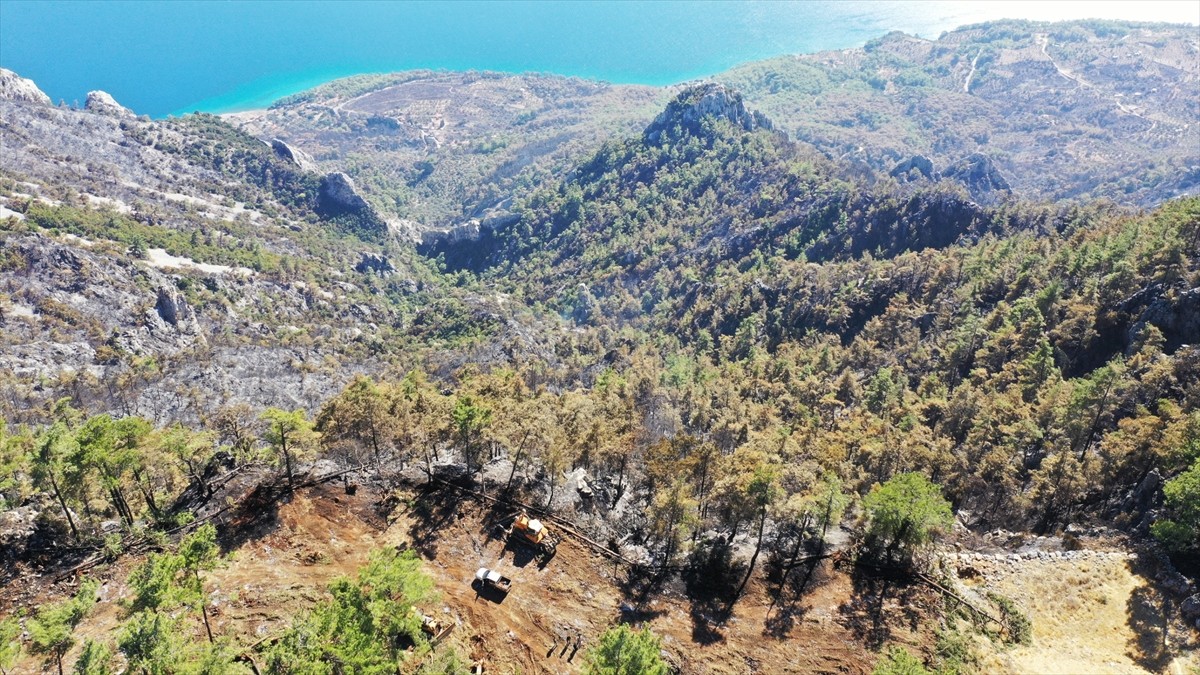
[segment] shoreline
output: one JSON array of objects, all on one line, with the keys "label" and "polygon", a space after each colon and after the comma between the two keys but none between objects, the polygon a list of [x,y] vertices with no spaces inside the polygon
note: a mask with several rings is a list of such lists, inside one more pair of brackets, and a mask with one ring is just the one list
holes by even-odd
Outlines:
[{"label": "shoreline", "polygon": [[[551,70],[447,66],[440,67],[415,63],[380,67],[324,68],[304,74],[295,72],[256,79],[221,95],[209,97],[154,118],[178,117],[196,112],[227,116],[265,111],[280,100],[346,78],[370,75],[392,75],[419,71],[495,73],[510,76],[534,75],[573,78],[605,84],[659,87],[670,87],[713,77],[725,72],[753,63],[775,59],[860,49],[872,40],[861,40],[842,47],[797,51],[782,51],[772,54],[759,54],[747,59],[715,68],[700,66],[690,71],[677,72],[661,77],[638,77],[630,73],[605,75],[585,72],[568,73]],[[1031,21],[1035,23],[1055,24],[1102,20],[1091,18],[1059,18],[1048,20],[1013,18],[988,18],[957,25],[934,38],[903,30],[880,33],[871,39],[880,39],[891,32],[899,32],[917,39],[936,41],[946,34],[988,24],[1006,21]],[[1200,24],[1167,22],[1148,20],[1114,19],[1132,26],[1167,25],[1178,27],[1195,28]]]}]

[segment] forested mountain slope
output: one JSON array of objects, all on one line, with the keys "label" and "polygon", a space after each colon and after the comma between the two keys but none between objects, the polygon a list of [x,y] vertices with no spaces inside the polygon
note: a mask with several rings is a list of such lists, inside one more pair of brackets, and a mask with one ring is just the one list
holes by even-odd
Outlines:
[{"label": "forested mountain slope", "polygon": [[[681,94],[693,106],[723,110],[688,127],[683,115],[662,117],[641,136],[607,144],[557,188],[536,192],[513,225],[496,229],[479,243],[448,245],[440,252],[450,264],[472,264],[506,290],[540,301],[607,336],[634,328],[652,339],[678,413],[679,431],[701,438],[751,432],[747,418],[785,426],[805,450],[864,486],[900,471],[917,469],[947,483],[954,502],[993,523],[1019,518],[1043,530],[1084,505],[1130,513],[1125,496],[1151,472],[1170,473],[1190,462],[1174,434],[1195,434],[1200,338],[1200,200],[1180,199],[1147,216],[1118,211],[1013,204],[980,208],[953,184],[878,190],[836,180],[834,167],[766,129],[734,126],[742,103],[717,85]],[[1127,446],[1134,428],[1154,428],[1162,436]],[[1045,487],[1059,473],[1081,482],[1072,490]]]},{"label": "forested mountain slope", "polygon": [[[784,57],[742,65],[712,78],[744,94],[750,106],[767,114],[788,137],[810,143],[828,157],[844,160],[860,178],[892,174],[902,180],[949,178],[967,185],[976,200],[994,201],[1009,193],[1036,200],[1108,198],[1123,204],[1150,206],[1200,189],[1200,131],[1195,123],[1200,107],[1193,93],[1200,80],[1200,36],[1194,27],[1112,22],[1045,23],[1006,21],[961,28],[932,41],[896,33],[872,41],[863,48]],[[414,71],[340,80],[278,102],[270,110],[230,115],[230,119],[258,137],[283,139],[305,149],[323,169],[349,172],[381,210],[403,219],[416,235],[505,218],[508,200],[569,169],[611,135],[624,135],[644,126],[679,89],[598,84],[549,76]]]},{"label": "forested mountain slope", "polygon": [[[466,656],[499,671],[578,672],[565,647],[610,641],[609,624],[637,623],[663,633],[665,653],[680,672],[848,671],[970,673],[1055,663],[1070,671],[1111,663],[1152,672],[1195,665],[1200,514],[1200,197],[1188,196],[1196,117],[1190,66],[1150,65],[1143,81],[1179,87],[1109,116],[1093,85],[1075,81],[1070,107],[1050,116],[1077,130],[1071,153],[1116,152],[1083,175],[1059,155],[1017,154],[1022,118],[999,109],[1002,85],[1034,111],[1061,68],[1097,83],[1101,72],[1058,58],[1060,40],[1081,60],[1138,40],[1155,62],[1186,59],[1189,33],[1177,29],[1085,23],[1062,26],[1002,24],[957,31],[933,43],[893,35],[858,50],[736,70],[752,97],[717,82],[664,90],[603,86],[551,77],[429,73],[339,80],[239,122],[201,114],[160,121],[137,118],[101,95],[83,111],[51,106],[23,85],[21,100],[0,100],[0,436],[0,668],[186,671],[287,673],[339,664],[383,672],[466,672]],[[1100,604],[1114,653],[1075,658],[1055,642]],[[526,551],[503,531],[521,509],[538,515],[561,540],[559,557]],[[922,160],[891,176],[887,164],[925,143],[940,162],[982,151],[962,172],[936,176]],[[833,126],[801,117],[829,115],[835,90],[889,113]],[[470,582],[480,565],[514,577],[511,600]],[[902,100],[961,116],[970,132],[894,107]],[[421,632],[422,611],[456,625],[444,643]],[[1012,590],[1023,560],[1037,565],[1036,586]],[[794,95],[810,77],[820,81],[812,101]],[[658,643],[642,634],[639,652],[661,659]],[[894,146],[896,125],[925,129]],[[107,583],[65,581],[84,572]],[[857,133],[864,151],[845,153]]]}]

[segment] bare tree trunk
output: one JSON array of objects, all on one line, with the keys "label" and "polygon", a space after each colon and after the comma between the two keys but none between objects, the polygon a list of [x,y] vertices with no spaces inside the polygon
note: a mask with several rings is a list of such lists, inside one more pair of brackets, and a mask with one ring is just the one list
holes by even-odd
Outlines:
[{"label": "bare tree trunk", "polygon": [[740,598],[753,573],[757,559],[760,553],[762,547],[763,535],[765,527],[766,509],[765,506],[760,512],[756,546],[749,563],[748,570],[739,587],[734,597]]},{"label": "bare tree trunk", "polygon": [[211,628],[206,606],[206,601],[203,590],[203,585],[200,579],[198,571],[192,570],[200,590],[200,606],[203,622],[205,627],[208,640],[211,644],[215,643],[214,637]]},{"label": "bare tree trunk", "polygon": [[507,493],[511,488],[511,487],[519,461],[523,454],[525,444],[530,432],[526,431],[520,442],[512,463],[512,467],[510,473],[504,492]]},{"label": "bare tree trunk", "polygon": [[1087,451],[1093,441],[1096,434],[1114,382],[1116,378],[1116,372],[1111,372],[1103,394],[1098,406],[1088,433],[1084,442],[1080,450],[1078,461],[1083,462],[1086,456]]},{"label": "bare tree trunk", "polygon": [[162,516],[161,511],[154,496],[152,488],[144,483],[143,483],[141,471],[135,471],[133,474],[136,483],[155,519],[160,520]]},{"label": "bare tree trunk", "polygon": [[49,470],[49,475],[55,498],[59,503],[70,526],[74,540],[78,545],[80,538],[77,526],[63,497],[53,470]]},{"label": "bare tree trunk", "polygon": [[371,421],[371,442],[376,468],[381,467],[381,455],[379,447],[378,434],[374,420]]},{"label": "bare tree trunk", "polygon": [[622,454],[618,472],[618,482],[616,488],[615,495],[612,507],[615,508],[620,499],[623,494],[623,483],[628,457],[626,454]]}]

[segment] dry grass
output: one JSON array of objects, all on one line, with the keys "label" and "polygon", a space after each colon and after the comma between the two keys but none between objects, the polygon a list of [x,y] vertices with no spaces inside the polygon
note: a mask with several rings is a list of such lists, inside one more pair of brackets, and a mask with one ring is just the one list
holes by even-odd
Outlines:
[{"label": "dry grass", "polygon": [[1033,644],[984,654],[983,671],[1043,674],[1190,673],[1200,666],[1195,633],[1164,618],[1175,614],[1169,600],[1132,569],[1130,560],[1115,557],[1086,560],[1027,561],[1019,566],[988,574],[980,584],[1015,601],[1029,615],[1033,625]]}]

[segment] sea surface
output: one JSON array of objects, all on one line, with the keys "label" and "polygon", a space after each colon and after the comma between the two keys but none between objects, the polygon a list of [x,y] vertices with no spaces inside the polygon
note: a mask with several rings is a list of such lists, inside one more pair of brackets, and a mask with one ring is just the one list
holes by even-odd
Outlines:
[{"label": "sea surface", "polygon": [[211,1],[132,2],[29,0],[0,0],[0,65],[32,79],[57,102],[82,103],[88,90],[103,89],[136,112],[157,117],[194,111],[227,112],[262,107],[279,98],[340,76],[421,68],[555,73],[620,83],[671,84],[713,74],[743,62],[785,54],[854,47],[894,29],[932,39],[957,26],[1005,17],[1050,20],[1069,18],[1118,18],[1197,23],[1196,0],[1152,2],[993,2],[940,0],[763,2],[588,1],[326,2]]}]

